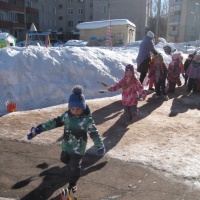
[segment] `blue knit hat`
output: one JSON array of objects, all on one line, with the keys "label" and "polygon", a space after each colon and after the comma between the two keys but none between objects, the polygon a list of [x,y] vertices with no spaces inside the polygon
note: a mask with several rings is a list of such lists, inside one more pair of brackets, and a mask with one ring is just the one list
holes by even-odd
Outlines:
[{"label": "blue knit hat", "polygon": [[72,94],[70,95],[68,105],[69,109],[71,109],[73,107],[78,107],[82,109],[83,110],[87,109],[86,108],[85,98],[83,94],[83,90],[82,86],[78,85],[76,85],[72,90]]}]

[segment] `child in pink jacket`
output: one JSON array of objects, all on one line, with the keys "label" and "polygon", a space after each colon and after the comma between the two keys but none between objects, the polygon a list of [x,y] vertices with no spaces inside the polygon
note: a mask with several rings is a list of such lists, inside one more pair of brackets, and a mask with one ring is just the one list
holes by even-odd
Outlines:
[{"label": "child in pink jacket", "polygon": [[146,98],[147,94],[146,93],[143,89],[143,87],[140,82],[135,76],[134,74],[134,70],[133,65],[130,64],[126,66],[125,71],[125,76],[117,83],[116,84],[109,87],[108,86],[108,91],[113,92],[119,90],[121,87],[122,89],[122,103],[124,106],[124,112],[126,120],[126,125],[129,125],[133,120],[135,115],[136,116],[138,114],[138,110],[137,106],[138,104],[138,100],[142,100]]}]

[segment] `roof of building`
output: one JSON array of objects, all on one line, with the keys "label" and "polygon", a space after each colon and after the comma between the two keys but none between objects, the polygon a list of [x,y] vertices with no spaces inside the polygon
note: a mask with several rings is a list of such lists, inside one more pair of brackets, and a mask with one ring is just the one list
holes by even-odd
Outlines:
[{"label": "roof of building", "polygon": [[6,39],[9,35],[9,33],[4,32],[0,32],[0,39]]},{"label": "roof of building", "polygon": [[76,28],[79,29],[94,29],[106,27],[112,25],[110,26],[115,25],[127,25],[127,24],[132,26],[135,27],[136,27],[134,23],[131,22],[127,19],[112,19],[114,20],[109,20],[97,21],[85,22],[77,24]]}]

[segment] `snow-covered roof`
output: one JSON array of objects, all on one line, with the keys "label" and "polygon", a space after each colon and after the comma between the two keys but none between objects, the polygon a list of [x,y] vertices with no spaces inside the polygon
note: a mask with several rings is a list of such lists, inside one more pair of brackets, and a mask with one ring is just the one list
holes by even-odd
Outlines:
[{"label": "snow-covered roof", "polygon": [[130,25],[134,27],[136,27],[134,23],[131,22],[127,19],[115,19],[111,20],[107,20],[99,21],[85,22],[77,24],[76,28],[79,29],[93,29],[106,27],[112,25],[126,25],[126,24]]},{"label": "snow-covered roof", "polygon": [[9,35],[9,33],[4,32],[0,32],[0,39],[6,39]]}]

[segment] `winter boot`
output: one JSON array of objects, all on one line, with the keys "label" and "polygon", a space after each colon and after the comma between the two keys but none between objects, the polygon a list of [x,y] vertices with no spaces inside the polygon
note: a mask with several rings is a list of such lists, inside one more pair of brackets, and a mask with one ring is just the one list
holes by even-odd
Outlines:
[{"label": "winter boot", "polygon": [[71,190],[74,194],[77,190],[77,186],[76,183],[69,183],[69,188],[68,186],[69,193]]}]

